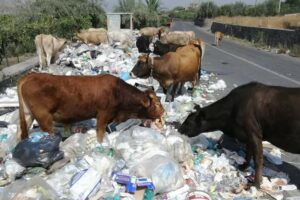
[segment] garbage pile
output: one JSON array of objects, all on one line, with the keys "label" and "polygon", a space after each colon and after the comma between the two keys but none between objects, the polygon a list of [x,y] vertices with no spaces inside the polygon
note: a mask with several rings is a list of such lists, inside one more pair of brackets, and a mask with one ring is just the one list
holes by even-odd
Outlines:
[{"label": "garbage pile", "polygon": [[[194,138],[190,139],[178,133],[176,124],[181,124],[189,113],[193,111],[195,104],[203,106],[215,101],[215,93],[226,88],[226,83],[215,74],[202,71],[200,86],[196,88],[193,94],[188,91],[189,84],[185,84],[186,94],[178,97],[171,103],[165,103],[165,95],[161,92],[157,81],[152,82],[147,79],[131,79],[129,73],[136,62],[139,54],[136,48],[121,48],[119,44],[97,46],[82,44],[73,44],[61,53],[55,64],[43,71],[48,73],[70,75],[93,75],[109,73],[119,77],[133,85],[146,86],[153,86],[167,112],[165,128],[161,129],[154,127],[145,127],[141,120],[133,119],[109,128],[102,144],[97,143],[96,132],[96,125],[94,119],[74,124],[68,129],[58,124],[54,127],[56,135],[51,136],[38,130],[38,124],[34,122],[29,138],[18,143],[16,133],[18,121],[17,117],[18,111],[10,112],[0,116],[0,199],[52,200],[60,199],[89,200],[105,199],[109,200],[126,199],[159,199],[163,200],[206,199],[267,199],[266,194],[278,199],[283,199],[286,191],[298,189],[293,185],[289,185],[289,179],[286,174],[267,167],[264,168],[264,177],[261,192],[254,187],[248,187],[254,172],[253,164],[244,172],[238,170],[238,165],[244,163],[245,152],[242,146],[239,152],[231,151],[222,147],[222,133],[218,131],[202,134]],[[280,153],[278,149],[263,152],[273,164],[281,164]],[[7,94],[0,95],[0,100],[13,101],[17,99],[16,88],[7,88]]]}]

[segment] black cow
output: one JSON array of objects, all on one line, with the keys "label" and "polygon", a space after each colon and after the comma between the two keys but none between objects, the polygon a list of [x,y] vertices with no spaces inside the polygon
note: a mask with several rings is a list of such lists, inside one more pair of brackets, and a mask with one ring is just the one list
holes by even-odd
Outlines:
[{"label": "black cow", "polygon": [[138,37],[136,43],[136,45],[138,49],[139,53],[149,53],[152,51],[149,48],[149,46],[152,40],[152,37],[148,36],[147,36],[141,35],[143,36]]},{"label": "black cow", "polygon": [[238,87],[231,91],[227,96],[208,106],[203,108],[196,106],[196,112],[190,114],[179,129],[180,132],[190,137],[195,136],[203,132],[220,130],[225,134],[236,138],[245,143],[247,148],[246,159],[246,163],[241,166],[241,169],[246,169],[253,155],[256,167],[255,174],[255,186],[259,188],[262,177],[263,159],[263,153],[262,140],[268,141],[282,149],[294,153],[300,153],[300,88],[290,88],[275,86],[269,86],[259,83],[252,82],[248,84]]},{"label": "black cow", "polygon": [[159,40],[154,43],[154,50],[153,52],[154,54],[162,56],[169,52],[174,52],[178,49],[177,48],[184,46],[183,45],[171,44],[167,44],[161,43]]}]

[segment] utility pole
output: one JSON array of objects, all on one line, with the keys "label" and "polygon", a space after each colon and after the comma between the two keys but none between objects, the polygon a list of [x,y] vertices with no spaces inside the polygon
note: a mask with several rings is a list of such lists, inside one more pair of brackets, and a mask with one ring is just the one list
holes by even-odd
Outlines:
[{"label": "utility pole", "polygon": [[280,14],[281,6],[281,0],[279,0],[278,13],[279,14]]}]

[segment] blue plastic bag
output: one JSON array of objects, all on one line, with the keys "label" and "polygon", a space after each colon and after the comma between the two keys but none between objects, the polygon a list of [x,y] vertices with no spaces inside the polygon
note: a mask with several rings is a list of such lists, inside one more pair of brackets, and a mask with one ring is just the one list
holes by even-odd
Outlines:
[{"label": "blue plastic bag", "polygon": [[15,148],[13,152],[13,158],[20,164],[25,167],[36,167],[40,166],[46,168],[47,168],[55,162],[63,158],[63,152],[59,150],[59,144],[61,140],[61,138],[57,136],[54,136],[43,133],[34,133],[34,135],[20,142]]}]

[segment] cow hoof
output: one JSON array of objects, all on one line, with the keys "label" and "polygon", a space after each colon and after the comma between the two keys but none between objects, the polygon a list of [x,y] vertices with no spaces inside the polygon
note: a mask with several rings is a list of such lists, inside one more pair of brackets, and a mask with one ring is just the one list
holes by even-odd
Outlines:
[{"label": "cow hoof", "polygon": [[257,188],[258,189],[260,189],[260,183],[256,181],[254,177],[253,176],[250,176],[246,177],[248,182],[247,185],[247,187],[245,189],[247,190],[251,188],[253,186]]},{"label": "cow hoof", "polygon": [[260,185],[261,184],[256,182],[256,180],[253,184],[252,182],[252,186],[255,186],[258,190],[261,189]]}]

